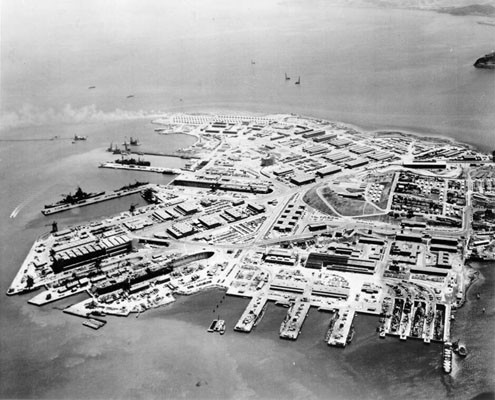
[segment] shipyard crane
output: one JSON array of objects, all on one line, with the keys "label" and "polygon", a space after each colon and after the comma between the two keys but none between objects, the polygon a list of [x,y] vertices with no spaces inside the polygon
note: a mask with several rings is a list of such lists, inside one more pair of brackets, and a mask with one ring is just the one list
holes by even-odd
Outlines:
[{"label": "shipyard crane", "polygon": [[130,205],[129,212],[134,213],[136,209],[136,206],[138,206],[138,203],[133,203]]}]

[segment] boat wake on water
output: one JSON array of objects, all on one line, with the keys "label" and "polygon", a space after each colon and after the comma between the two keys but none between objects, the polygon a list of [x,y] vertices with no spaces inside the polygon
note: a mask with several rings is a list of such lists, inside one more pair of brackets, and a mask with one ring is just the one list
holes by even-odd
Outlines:
[{"label": "boat wake on water", "polygon": [[[30,196],[22,202],[17,205],[12,212],[9,217],[11,219],[15,219],[21,210],[31,201],[39,194],[34,194]],[[49,188],[45,189],[48,190],[49,190]]]},{"label": "boat wake on water", "polygon": [[11,220],[12,219],[16,218],[16,217],[20,211],[25,205],[26,202],[19,204],[12,212],[10,215]]}]

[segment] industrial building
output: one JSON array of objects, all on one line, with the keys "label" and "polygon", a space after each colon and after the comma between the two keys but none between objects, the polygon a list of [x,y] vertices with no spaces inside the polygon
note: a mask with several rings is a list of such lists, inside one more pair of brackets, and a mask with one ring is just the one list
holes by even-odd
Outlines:
[{"label": "industrial building", "polygon": [[344,272],[348,272],[368,274],[373,274],[376,266],[376,261],[351,257],[348,255],[330,254],[311,252],[309,255],[305,265],[306,268],[318,269],[325,268]]},{"label": "industrial building", "polygon": [[60,245],[53,249],[51,254],[53,262],[52,267],[55,272],[58,272],[79,266],[85,263],[91,262],[103,257],[111,255],[115,255],[130,251],[132,244],[131,239],[125,235],[118,235],[99,240],[92,236],[82,240],[72,241],[64,245]]}]

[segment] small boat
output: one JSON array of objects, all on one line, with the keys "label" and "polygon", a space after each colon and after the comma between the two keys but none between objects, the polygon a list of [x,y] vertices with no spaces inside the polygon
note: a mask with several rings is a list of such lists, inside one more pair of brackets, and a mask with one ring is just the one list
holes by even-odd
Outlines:
[{"label": "small boat", "polygon": [[220,335],[222,335],[224,334],[226,329],[225,326],[225,321],[221,319],[218,319],[215,327],[214,330],[215,331],[220,333]]},{"label": "small boat", "polygon": [[299,76],[297,81],[295,83],[296,85],[300,85],[300,76]]},{"label": "small boat", "polygon": [[73,141],[85,141],[87,140],[87,136],[74,135]]},{"label": "small boat", "polygon": [[89,86],[88,89],[94,89],[97,87],[95,86]]},{"label": "small boat", "polygon": [[458,355],[462,357],[466,357],[468,352],[467,353],[467,349],[465,345],[461,343],[459,343],[458,348]]},{"label": "small boat", "polygon": [[253,60],[251,60],[251,64],[254,65],[257,63]]},{"label": "small boat", "polygon": [[476,298],[479,299],[480,299],[480,295],[479,291],[476,295]]},{"label": "small boat", "polygon": [[285,73],[285,79],[286,81],[291,79],[288,75],[287,77],[287,73]]},{"label": "small boat", "polygon": [[133,138],[131,135],[130,140],[130,145],[133,146],[139,146],[142,144],[140,143],[138,138]]},{"label": "small boat", "polygon": [[131,94],[132,95],[129,95],[125,98],[129,98],[127,99],[132,98],[135,96]]}]

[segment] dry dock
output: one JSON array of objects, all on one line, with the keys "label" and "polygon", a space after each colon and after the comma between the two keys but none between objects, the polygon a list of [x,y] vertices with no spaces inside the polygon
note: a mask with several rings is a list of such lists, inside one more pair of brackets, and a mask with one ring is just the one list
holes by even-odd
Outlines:
[{"label": "dry dock", "polygon": [[267,297],[266,295],[262,295],[264,296],[253,297],[246,308],[233,330],[249,333],[259,321],[262,317],[265,309],[266,309]]},{"label": "dry dock", "polygon": [[296,340],[300,332],[305,319],[310,308],[310,303],[307,301],[295,301],[289,309],[287,314],[284,320],[281,325],[280,330],[280,338],[294,340]]},{"label": "dry dock", "polygon": [[144,185],[131,189],[114,191],[110,193],[107,193],[85,200],[72,204],[66,204],[50,208],[46,208],[42,210],[42,214],[46,216],[76,208],[90,205],[134,194],[146,189],[149,185]]}]

